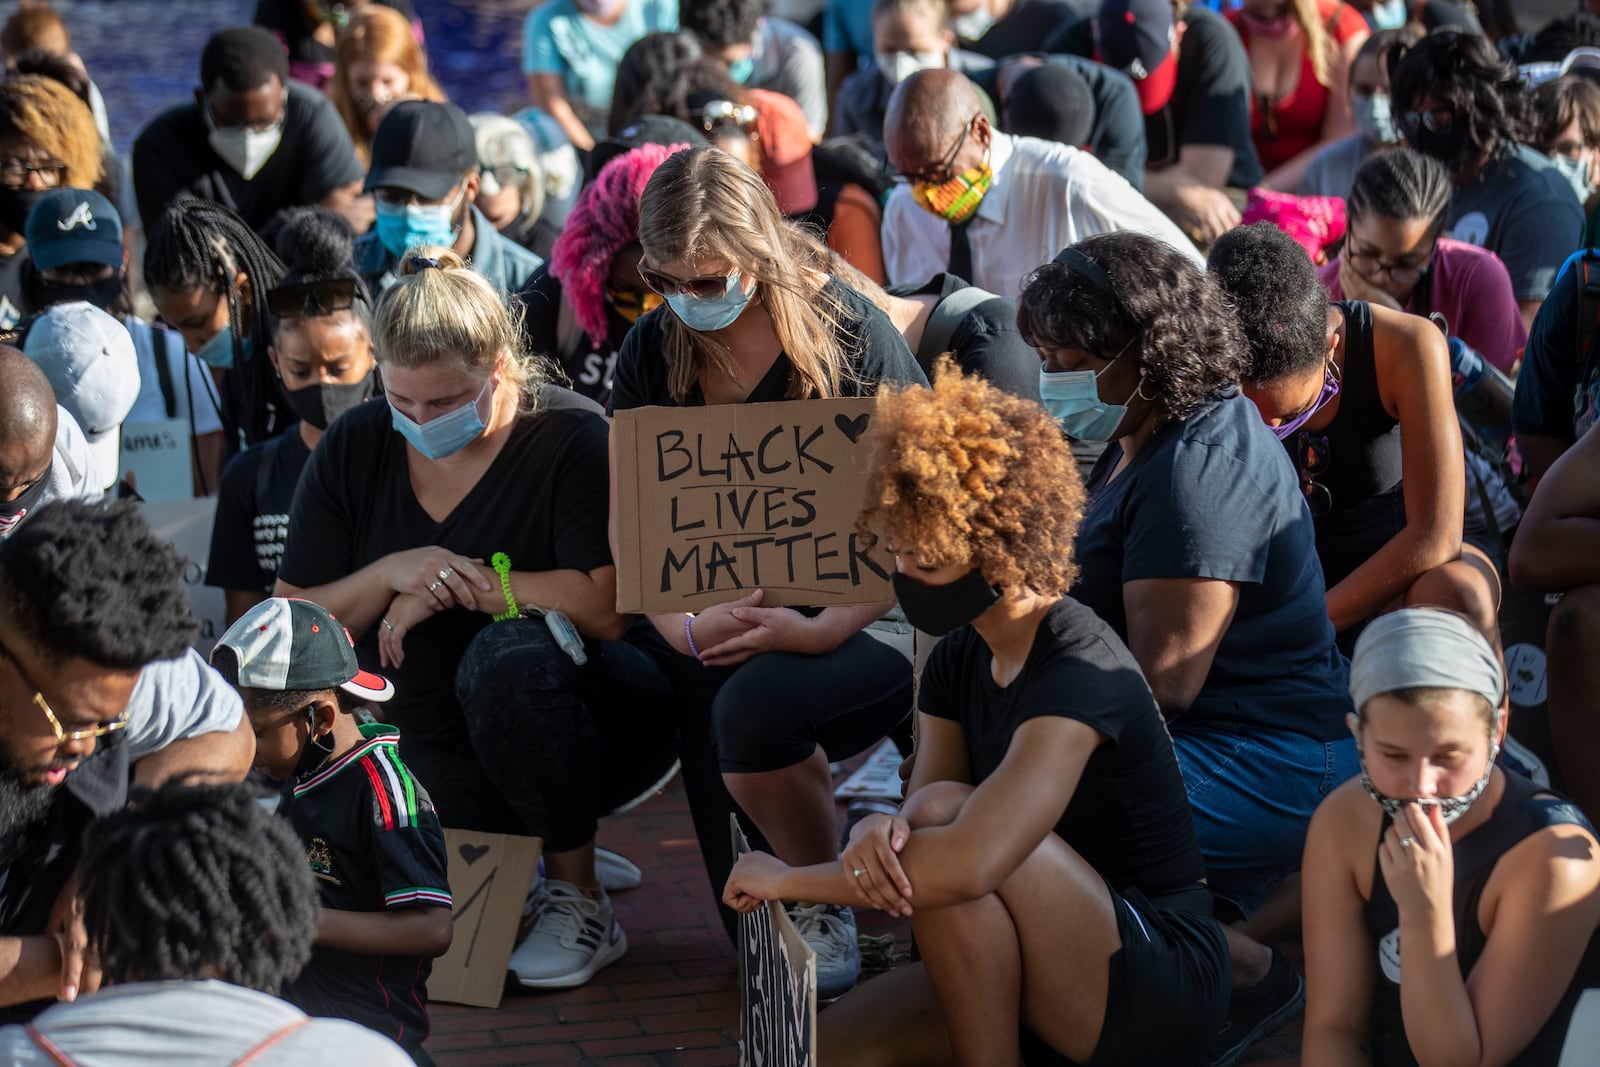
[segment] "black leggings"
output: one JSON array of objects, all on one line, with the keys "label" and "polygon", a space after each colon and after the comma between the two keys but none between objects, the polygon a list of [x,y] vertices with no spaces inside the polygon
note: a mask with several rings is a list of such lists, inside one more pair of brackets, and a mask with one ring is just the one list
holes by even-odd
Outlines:
[{"label": "black leggings", "polygon": [[[806,759],[819,747],[833,760],[848,758],[889,734],[909,717],[912,704],[912,674],[909,633],[897,639],[903,649],[862,631],[824,656],[766,652],[734,668],[708,668],[686,655],[668,653],[666,662],[682,713],[680,750],[685,788],[711,887],[719,899],[733,861],[728,814],[737,813],[753,848],[766,848],[764,839],[727,793],[721,774],[781,769]],[[736,922],[734,913],[723,906],[722,918],[732,937]]]},{"label": "black leggings", "polygon": [[[677,725],[669,682],[660,665],[661,640],[642,619],[621,642],[587,642],[588,663],[579,668],[558,646],[541,618],[506,620],[484,628],[469,645],[457,670],[456,689],[475,757],[458,756],[453,767],[434,770],[453,785],[471,792],[473,829],[527,833],[543,837],[546,851],[565,852],[587,843],[596,833],[597,819],[639,795],[667,772],[677,754]],[[463,826],[443,799],[440,816],[448,826]],[[431,793],[437,787],[414,768]],[[508,813],[518,828],[503,829]]]}]

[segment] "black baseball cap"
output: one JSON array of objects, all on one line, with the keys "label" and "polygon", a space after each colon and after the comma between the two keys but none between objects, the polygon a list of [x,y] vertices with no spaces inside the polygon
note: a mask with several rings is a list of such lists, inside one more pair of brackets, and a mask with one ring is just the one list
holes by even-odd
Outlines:
[{"label": "black baseball cap", "polygon": [[411,100],[396,104],[384,117],[372,139],[371,162],[364,186],[364,192],[386,187],[402,189],[428,200],[441,200],[477,165],[474,130],[463,109],[451,103]]},{"label": "black baseball cap", "polygon": [[593,181],[609,161],[633,149],[646,144],[670,145],[679,144],[698,146],[709,143],[703,133],[691,124],[671,116],[651,114],[642,116],[630,123],[615,135],[598,142],[591,151],[586,166],[586,181]]}]

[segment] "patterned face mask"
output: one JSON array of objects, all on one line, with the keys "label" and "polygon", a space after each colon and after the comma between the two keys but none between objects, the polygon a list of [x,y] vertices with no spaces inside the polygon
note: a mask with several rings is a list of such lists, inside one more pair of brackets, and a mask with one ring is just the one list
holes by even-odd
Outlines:
[{"label": "patterned face mask", "polygon": [[976,211],[990,187],[994,176],[991,164],[986,160],[978,167],[969,169],[940,184],[918,181],[912,184],[913,199],[926,210],[950,223],[959,225],[969,220]]}]

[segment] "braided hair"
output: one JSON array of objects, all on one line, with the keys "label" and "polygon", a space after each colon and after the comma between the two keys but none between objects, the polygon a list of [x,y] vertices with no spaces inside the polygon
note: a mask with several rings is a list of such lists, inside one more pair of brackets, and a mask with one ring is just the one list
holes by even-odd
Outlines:
[{"label": "braided hair", "polygon": [[[229,431],[242,430],[247,445],[264,440],[283,428],[277,421],[277,412],[284,406],[265,351],[272,338],[265,294],[286,273],[283,263],[241,217],[224,206],[182,192],[170,203],[148,242],[143,262],[145,284],[153,291],[183,292],[206,288],[226,298],[232,334],[238,408]],[[240,272],[248,279],[252,296],[250,319],[246,322],[241,291],[234,281]],[[246,359],[244,337],[248,337],[253,358]]]},{"label": "braided hair", "polygon": [[88,939],[109,982],[219,979],[273,995],[300,972],[310,957],[317,924],[318,900],[303,848],[287,822],[264,812],[251,788],[240,785],[202,786],[173,782],[154,790],[135,790],[126,809],[96,821],[85,832],[77,883]]},{"label": "braided hair", "polygon": [[1442,221],[1451,201],[1453,189],[1447,168],[1438,160],[1409,148],[1395,148],[1377,152],[1367,158],[1357,170],[1347,202],[1347,215],[1351,219],[1373,215],[1396,220],[1426,219],[1435,227]]}]

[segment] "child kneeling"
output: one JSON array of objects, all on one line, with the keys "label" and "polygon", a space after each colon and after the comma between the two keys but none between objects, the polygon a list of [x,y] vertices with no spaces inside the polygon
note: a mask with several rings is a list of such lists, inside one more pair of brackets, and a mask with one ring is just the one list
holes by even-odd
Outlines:
[{"label": "child kneeling", "polygon": [[212,655],[213,665],[239,690],[257,740],[254,767],[283,788],[279,812],[290,821],[306,847],[308,863],[319,887],[321,906],[312,960],[282,996],[311,1015],[347,1018],[393,1038],[419,1063],[433,1063],[421,1046],[429,1032],[426,985],[433,959],[447,952],[452,938],[452,916],[444,836],[428,795],[398,758],[399,731],[381,723],[361,721],[355,714],[363,701],[387,701],[394,692],[389,681],[360,669],[346,628],[321,606],[301,599],[271,598],[250,609],[223,635]]}]

